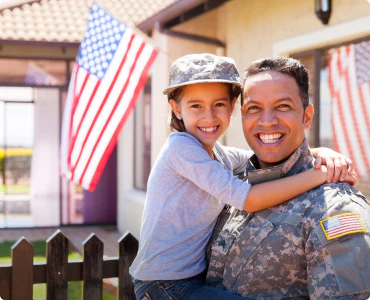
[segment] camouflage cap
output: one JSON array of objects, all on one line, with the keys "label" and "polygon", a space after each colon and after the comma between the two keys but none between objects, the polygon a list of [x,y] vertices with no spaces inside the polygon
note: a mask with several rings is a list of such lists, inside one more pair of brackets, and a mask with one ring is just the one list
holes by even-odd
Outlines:
[{"label": "camouflage cap", "polygon": [[234,93],[236,97],[240,94],[242,86],[237,68],[234,60],[228,57],[218,56],[207,53],[197,54],[186,55],[173,62],[169,71],[169,85],[163,92],[163,94],[167,95],[177,88],[191,84],[214,82],[228,83],[232,84]]}]

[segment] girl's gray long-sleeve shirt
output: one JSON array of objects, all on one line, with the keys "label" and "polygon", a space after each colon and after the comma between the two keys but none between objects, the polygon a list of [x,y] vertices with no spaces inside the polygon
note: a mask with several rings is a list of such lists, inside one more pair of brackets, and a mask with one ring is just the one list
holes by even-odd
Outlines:
[{"label": "girl's gray long-sleeve shirt", "polygon": [[141,280],[170,280],[187,278],[199,274],[206,268],[205,253],[205,248],[215,225],[218,216],[226,203],[239,209],[243,209],[251,186],[233,176],[233,172],[238,173],[243,172],[252,153],[248,151],[226,146],[216,143],[213,149],[215,160],[210,157],[197,139],[190,134],[177,132],[171,134],[161,150],[149,176],[146,202],[144,208],[138,254],[130,269],[130,274],[135,278]]}]

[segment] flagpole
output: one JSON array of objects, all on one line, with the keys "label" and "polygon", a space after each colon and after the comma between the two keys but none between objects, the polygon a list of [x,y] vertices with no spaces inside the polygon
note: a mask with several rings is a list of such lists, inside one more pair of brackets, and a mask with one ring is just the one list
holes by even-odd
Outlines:
[{"label": "flagpole", "polygon": [[157,45],[157,42],[142,31],[135,26],[135,24],[132,24],[120,16],[119,17],[117,13],[111,11],[107,6],[104,1],[98,0],[94,0],[94,2],[112,16],[119,21],[125,24],[125,25],[129,25],[130,29],[137,35],[139,36],[154,47],[156,49],[161,52],[165,55],[171,60],[173,61],[176,59],[173,57],[166,51]]}]

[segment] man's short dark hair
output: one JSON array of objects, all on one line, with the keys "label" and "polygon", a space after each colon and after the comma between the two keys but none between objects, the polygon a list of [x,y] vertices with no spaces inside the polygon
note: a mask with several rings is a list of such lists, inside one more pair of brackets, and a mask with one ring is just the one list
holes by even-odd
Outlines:
[{"label": "man's short dark hair", "polygon": [[[243,89],[247,79],[252,76],[266,71],[274,71],[282,73],[290,76],[294,78],[298,86],[300,95],[304,110],[308,106],[309,102],[308,90],[309,88],[309,79],[307,71],[301,63],[297,60],[292,58],[282,57],[272,57],[270,58],[266,58],[254,61],[247,68],[244,75],[243,84]],[[242,104],[243,102],[244,93],[242,93]]]}]

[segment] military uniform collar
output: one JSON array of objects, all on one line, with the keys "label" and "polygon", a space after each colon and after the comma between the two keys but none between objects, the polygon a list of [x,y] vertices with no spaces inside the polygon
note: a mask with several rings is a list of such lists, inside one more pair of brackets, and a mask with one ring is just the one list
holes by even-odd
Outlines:
[{"label": "military uniform collar", "polygon": [[257,169],[256,166],[258,166],[258,161],[256,155],[253,155],[250,159],[247,166],[246,173],[249,183],[254,184],[260,183],[277,179],[287,176],[293,175],[304,171],[308,169],[313,167],[312,157],[307,140],[305,139],[299,148],[290,156],[288,160],[283,163],[279,165],[267,168],[261,169]]}]

